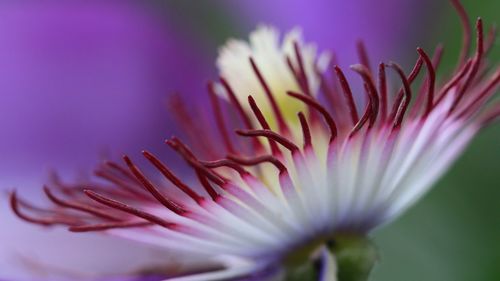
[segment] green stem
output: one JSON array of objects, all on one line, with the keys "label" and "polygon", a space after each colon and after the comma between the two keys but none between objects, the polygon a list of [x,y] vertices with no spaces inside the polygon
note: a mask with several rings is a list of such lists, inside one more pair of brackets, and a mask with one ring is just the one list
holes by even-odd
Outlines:
[{"label": "green stem", "polygon": [[[337,266],[337,276],[333,276],[327,280],[348,281],[367,281],[372,270],[378,258],[376,248],[369,238],[353,235],[336,235],[328,244],[328,249],[335,258]],[[285,281],[317,281],[319,277],[317,260],[311,259],[311,254],[320,247],[326,245],[321,243],[312,243],[308,246],[302,247],[293,253],[287,260],[287,273]]]},{"label": "green stem", "polygon": [[333,243],[329,247],[336,257],[338,269],[338,281],[367,281],[372,270],[378,258],[377,250],[372,241],[365,237],[346,235],[335,237]]}]

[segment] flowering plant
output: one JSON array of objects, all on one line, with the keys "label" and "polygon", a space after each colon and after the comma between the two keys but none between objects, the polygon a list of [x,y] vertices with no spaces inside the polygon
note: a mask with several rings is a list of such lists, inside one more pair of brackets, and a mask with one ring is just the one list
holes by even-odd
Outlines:
[{"label": "flowering plant", "polygon": [[[101,179],[88,183],[66,184],[56,178],[43,189],[55,207],[40,208],[20,199],[14,191],[10,199],[12,210],[22,219],[40,225],[64,225],[74,232],[98,231],[216,260],[219,266],[186,276],[174,277],[170,280],[366,280],[376,258],[376,251],[366,236],[375,228],[391,221],[416,202],[448,168],[477,133],[500,116],[500,103],[491,101],[500,80],[500,70],[493,69],[484,58],[492,46],[494,35],[485,38],[481,18],[476,21],[476,49],[472,57],[468,58],[471,37],[468,18],[459,2],[453,1],[465,27],[464,45],[455,70],[442,81],[435,79],[443,48],[438,46],[431,57],[421,48],[417,48],[418,58],[409,75],[396,62],[380,63],[375,70],[363,44],[357,45],[361,63],[350,67],[360,77],[367,103],[361,104],[343,70],[336,63],[333,53],[318,53],[315,45],[304,41],[298,28],[290,31],[280,43],[278,30],[264,25],[252,33],[249,41],[231,40],[222,48],[217,63],[221,76],[218,82],[209,82],[208,90],[217,130],[205,125],[189,104],[175,98],[172,109],[185,129],[188,141],[173,137],[165,141],[192,169],[194,180],[181,178],[156,156],[145,150],[142,154],[163,178],[153,180],[126,155],[123,163],[107,162],[98,168],[96,174]],[[388,70],[394,71],[402,86],[393,93],[389,90]],[[425,70],[426,74],[416,92],[414,86],[417,76]],[[237,136],[230,134],[229,126],[238,126]]]}]

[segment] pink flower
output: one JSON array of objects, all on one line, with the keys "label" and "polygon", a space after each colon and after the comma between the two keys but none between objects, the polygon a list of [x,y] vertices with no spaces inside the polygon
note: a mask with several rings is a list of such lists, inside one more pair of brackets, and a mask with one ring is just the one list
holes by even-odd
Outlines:
[{"label": "pink flower", "polygon": [[[142,153],[162,178],[148,176],[126,155],[123,164],[107,162],[96,170],[100,180],[72,185],[56,179],[43,189],[55,207],[41,209],[19,198],[15,192],[11,195],[11,207],[21,219],[40,225],[64,225],[74,232],[100,231],[164,248],[220,261],[225,268],[171,280],[216,280],[249,276],[284,277],[290,260],[319,258],[323,264],[322,280],[335,280],[335,259],[325,245],[345,233],[362,236],[377,227],[393,220],[418,200],[448,168],[477,133],[500,116],[499,102],[489,103],[500,81],[500,69],[490,73],[485,56],[491,47],[492,37],[484,38],[482,20],[476,21],[477,45],[474,54],[468,59],[469,41],[465,43],[455,71],[442,81],[435,79],[442,50],[437,47],[432,58],[421,48],[416,49],[419,56],[412,71],[407,75],[397,63],[381,63],[374,67],[363,46],[359,47],[361,64],[350,66],[361,78],[367,102],[363,105],[355,99],[342,69],[334,65],[327,55],[321,56],[293,30],[281,43],[277,31],[271,28],[260,29],[251,35],[250,43],[233,41],[221,49],[218,66],[224,77],[208,86],[218,131],[205,126],[188,104],[178,103],[175,107],[193,147],[174,137],[165,142],[192,168],[197,181],[179,177],[159,158],[146,150]],[[394,93],[389,91],[387,71],[395,72],[402,87]],[[237,131],[239,139],[228,133],[234,123],[245,128]],[[420,73],[424,78],[415,92],[412,87]],[[458,3],[454,1],[465,24],[469,21]],[[336,79],[327,79],[330,70]]]}]

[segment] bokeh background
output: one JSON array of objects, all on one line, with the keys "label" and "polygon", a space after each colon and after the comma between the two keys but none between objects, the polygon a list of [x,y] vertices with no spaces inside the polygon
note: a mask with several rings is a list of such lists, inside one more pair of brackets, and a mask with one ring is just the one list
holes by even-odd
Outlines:
[{"label": "bokeh background", "polygon": [[[458,55],[461,39],[461,30],[457,15],[446,1],[418,0],[290,1],[181,1],[12,1],[0,0],[0,190],[19,189],[26,197],[37,198],[49,172],[54,169],[67,179],[82,177],[102,157],[115,157],[125,152],[133,154],[145,148],[169,156],[161,141],[177,131],[174,121],[168,114],[167,99],[175,91],[193,102],[194,106],[203,108],[207,102],[204,90],[206,81],[218,77],[214,62],[218,47],[230,37],[245,38],[258,23],[269,23],[285,30],[297,25],[303,28],[307,40],[317,42],[320,49],[334,49],[343,67],[356,62],[355,41],[362,37],[369,49],[373,62],[393,60],[400,62],[408,71],[416,57],[415,47],[420,46],[430,51],[440,42],[446,44],[441,74],[452,68]],[[411,280],[500,280],[500,124],[482,132],[447,174],[426,197],[396,222],[375,232],[374,238],[380,249],[380,260],[372,277],[374,281]],[[29,280],[34,272],[41,273],[33,259],[64,273],[75,271],[110,275],[173,258],[152,249],[94,235],[71,235],[60,229],[45,230],[20,222],[11,215],[4,195],[0,201],[0,279]],[[493,0],[463,0],[472,20],[481,15],[487,24],[500,23],[500,2]],[[500,57],[498,39],[489,58],[496,63]],[[31,272],[26,271],[26,264],[30,264]]]}]

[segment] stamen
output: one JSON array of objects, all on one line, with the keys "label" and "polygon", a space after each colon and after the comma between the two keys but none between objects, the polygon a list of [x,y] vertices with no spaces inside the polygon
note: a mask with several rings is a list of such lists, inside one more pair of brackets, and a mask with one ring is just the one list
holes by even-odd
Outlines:
[{"label": "stamen", "polygon": [[423,59],[428,71],[429,82],[428,83],[428,96],[424,116],[427,116],[430,111],[431,111],[433,104],[434,91],[435,83],[435,70],[431,61],[429,57],[422,48],[417,48],[417,51],[419,54]]},{"label": "stamen", "polygon": [[330,87],[328,84],[324,74],[318,69],[317,65],[315,65],[315,74],[319,77],[320,81],[320,88],[323,93],[324,94],[326,99],[329,104],[330,108],[335,112],[337,110],[339,103],[337,100],[337,93],[335,87]]},{"label": "stamen", "polygon": [[[29,202],[25,201],[20,198],[17,198],[17,195],[16,198],[16,202],[18,206],[23,208],[27,210],[39,213],[53,214],[56,213],[56,210],[47,209],[40,207],[34,205]],[[11,192],[6,192],[7,195],[10,199],[11,193]]]},{"label": "stamen", "polygon": [[181,181],[178,177],[176,177],[172,171],[167,167],[156,157],[148,151],[143,151],[142,153],[145,157],[148,160],[170,181],[177,187],[186,194],[199,204],[204,198],[198,194],[192,189]]},{"label": "stamen", "polygon": [[75,218],[69,217],[58,217],[52,216],[54,217],[40,218],[34,218],[22,213],[19,207],[20,200],[17,197],[16,191],[13,191],[10,195],[10,206],[13,212],[20,218],[25,221],[36,224],[44,226],[48,226],[56,224],[70,225],[77,225],[82,223]]},{"label": "stamen", "polygon": [[207,86],[208,91],[213,111],[215,116],[215,120],[219,131],[226,148],[226,149],[232,153],[235,153],[235,151],[229,136],[224,120],[223,114],[220,107],[219,101],[215,92],[214,88],[214,84],[213,82],[209,82]]},{"label": "stamen", "polygon": [[206,177],[203,173],[198,170],[195,170],[197,177],[200,183],[201,183],[203,187],[209,195],[212,200],[215,201],[218,199],[219,195],[217,191],[213,188],[206,178]]},{"label": "stamen", "polygon": [[198,171],[209,179],[217,184],[222,186],[227,181],[221,176],[205,167],[194,155],[190,150],[185,144],[175,137],[170,138],[172,139],[165,141],[170,146],[182,156],[187,162],[190,165]]},{"label": "stamen", "polygon": [[[416,96],[416,100],[414,103],[410,112],[410,115],[412,118],[416,118],[426,97],[428,98],[427,92],[428,92],[430,85],[429,86],[430,80],[429,75],[427,75],[421,84]],[[442,58],[443,50],[444,50],[442,44],[438,44],[435,49],[434,54],[432,60],[432,64],[434,73],[436,73]],[[432,102],[431,107],[429,111],[434,107],[434,102]],[[433,99],[434,100],[435,88],[434,86]],[[424,110],[424,116],[426,114]],[[434,84],[435,86],[435,81]]]},{"label": "stamen", "polygon": [[481,126],[487,126],[493,122],[500,118],[500,103],[497,103],[495,107],[485,116],[484,116],[480,122]]},{"label": "stamen", "polygon": [[68,231],[75,232],[84,232],[103,231],[112,229],[123,228],[145,227],[153,225],[151,222],[147,221],[144,221],[140,222],[124,222],[104,223],[91,225],[73,226],[69,227]]},{"label": "stamen", "polygon": [[[394,101],[389,120],[395,120],[397,114],[400,108],[401,103],[404,95],[406,95],[405,93],[404,87],[399,90],[399,91],[395,100]],[[423,59],[419,56],[412,70],[408,76],[408,78],[403,79],[408,81],[409,85],[413,84],[412,83],[418,75],[420,71],[423,64]]]},{"label": "stamen", "polygon": [[351,131],[349,135],[349,138],[352,138],[364,125],[370,118],[371,114],[372,116],[373,111],[371,108],[371,103],[368,103],[365,108],[365,109],[364,113],[362,117],[355,125]]},{"label": "stamen", "polygon": [[305,94],[312,97],[310,90],[308,78],[306,74],[300,47],[296,40],[293,44],[297,62],[299,66],[298,73],[300,76],[300,81],[301,87],[304,93]]},{"label": "stamen", "polygon": [[485,42],[484,54],[487,55],[492,48],[495,42],[497,31],[497,27],[494,23],[490,28],[486,39]]},{"label": "stamen", "polygon": [[462,26],[463,30],[462,47],[460,53],[458,62],[457,69],[461,68],[465,62],[465,61],[470,49],[471,33],[470,21],[467,13],[465,9],[459,0],[451,0],[451,2],[459,16]]},{"label": "stamen", "polygon": [[326,109],[312,98],[307,96],[296,93],[289,91],[288,90],[287,94],[303,102],[307,105],[311,107],[321,113],[325,120],[330,130],[330,142],[331,142],[336,138],[337,134],[337,128],[335,122],[331,116]]},{"label": "stamen", "polygon": [[220,81],[222,85],[228,94],[230,100],[233,105],[237,110],[244,124],[247,129],[253,129],[252,123],[250,118],[249,117],[246,113],[241,104],[238,100],[234,92],[228,83],[224,78],[220,77]]},{"label": "stamen", "polygon": [[326,74],[321,72],[317,64],[315,64],[315,70],[316,74],[320,79],[320,84],[321,90],[325,96],[335,118],[344,120],[346,117],[351,118],[349,112],[349,108],[345,106],[345,98],[344,93],[341,94],[338,81],[337,75],[333,66],[337,65],[338,63],[336,55],[332,51],[330,62],[328,66],[331,79],[331,86],[328,82],[328,79],[326,78]]},{"label": "stamen", "polygon": [[378,75],[378,81],[379,91],[381,98],[381,121],[385,121],[387,114],[387,83],[385,70],[385,66],[384,62],[379,64]]},{"label": "stamen", "polygon": [[128,167],[134,175],[141,183],[155,198],[159,202],[167,208],[176,214],[181,215],[186,212],[183,208],[171,200],[162,195],[160,191],[155,187],[153,183],[149,181],[139,169],[140,168],[136,167],[128,156],[124,156],[123,159]]},{"label": "stamen", "polygon": [[187,109],[186,105],[179,95],[174,95],[171,101],[171,106],[172,110],[177,118],[178,122],[182,125],[183,128],[191,128],[185,131],[187,132],[189,139],[190,138],[200,151],[204,151],[208,154],[207,156],[215,158],[217,156],[214,152],[213,147],[216,147],[213,142],[211,137],[206,138],[206,141],[202,142],[198,141],[200,135],[211,136],[211,131],[209,131],[207,126],[200,126],[199,118],[197,121],[193,120],[194,113],[193,115],[194,108]]},{"label": "stamen", "polygon": [[75,195],[76,194],[81,194],[81,190],[78,190],[82,188],[83,188],[82,184],[69,185],[65,183],[61,180],[59,175],[55,171],[51,171],[49,175],[49,182],[57,187],[60,191],[66,195],[71,196]]},{"label": "stamen", "polygon": [[95,216],[110,220],[117,221],[121,221],[122,218],[114,216],[110,214],[103,210],[77,202],[71,202],[59,198],[54,195],[47,186],[43,187],[44,192],[47,196],[54,204],[67,208],[69,208],[81,211],[95,215]]},{"label": "stamen", "polygon": [[299,150],[299,148],[292,142],[284,137],[273,131],[265,129],[261,130],[236,130],[236,133],[242,136],[251,137],[259,137],[259,136],[268,138],[273,140],[277,142],[283,146],[288,149],[293,153]]},{"label": "stamen", "polygon": [[349,109],[353,125],[357,123],[359,119],[359,118],[351,89],[344,74],[340,68],[341,67],[339,67],[335,65],[334,68],[336,75],[341,86],[348,106],[349,106]]},{"label": "stamen", "polygon": [[233,169],[241,175],[245,175],[249,173],[241,167],[236,163],[235,162],[228,159],[219,159],[221,160],[211,161],[200,161],[203,165],[209,168],[213,168],[226,167]]},{"label": "stamen", "polygon": [[469,59],[467,62],[459,72],[445,85],[439,93],[439,96],[435,104],[436,105],[440,103],[444,98],[446,96],[450,89],[454,87],[461,81],[472,65],[472,59]]},{"label": "stamen", "polygon": [[248,102],[253,112],[259,123],[262,127],[264,129],[271,129],[268,123],[257,104],[256,103],[253,97],[251,96],[252,95],[248,96]]},{"label": "stamen", "polygon": [[410,103],[412,94],[411,95],[411,91],[409,79],[407,79],[403,71],[399,65],[395,63],[390,63],[386,66],[388,66],[392,68],[397,72],[401,79],[403,83],[404,93],[405,97],[404,99],[401,103],[398,109],[394,119],[394,123],[393,127],[395,128],[399,128],[403,120],[404,116],[405,113]]},{"label": "stamen", "polygon": [[298,115],[300,122],[302,130],[303,136],[304,146],[303,144],[304,149],[309,148],[307,147],[312,147],[312,142],[311,133],[306,119],[303,113],[304,112],[299,112]]},{"label": "stamen", "polygon": [[365,44],[364,43],[362,40],[358,40],[356,44],[357,54],[358,52],[358,57],[362,65],[365,66],[368,71],[368,73],[372,73],[372,69],[371,68],[369,59]]},{"label": "stamen", "polygon": [[[301,52],[300,47],[296,41],[293,43],[295,55],[299,65],[299,70],[294,67],[290,57],[287,54],[286,59],[288,66],[293,74],[297,83],[298,83],[300,88],[305,95],[312,97],[310,90],[308,78],[306,74],[304,66]],[[320,86],[324,91],[328,91],[327,86],[325,83],[323,76],[320,72],[316,64],[315,63],[314,68],[317,75],[320,76],[321,82]],[[309,115],[311,122],[317,121],[317,116],[314,111],[309,111]],[[328,98],[331,97],[327,94]]]},{"label": "stamen", "polygon": [[471,70],[464,83],[460,89],[458,94],[455,99],[449,111],[450,115],[458,105],[463,97],[467,89],[472,83],[479,69],[481,62],[482,55],[484,50],[483,41],[483,26],[481,18],[478,18],[476,23],[477,35],[477,41],[476,54],[474,58]]},{"label": "stamen", "polygon": [[130,171],[120,165],[119,164],[112,161],[106,161],[105,160],[104,165],[109,167],[114,170],[118,171],[118,172],[130,180],[134,182],[139,183],[135,177],[130,173]]},{"label": "stamen", "polygon": [[[147,201],[151,199],[147,198],[139,197],[126,191],[121,189],[113,188],[117,186],[106,185],[102,185],[98,183],[84,183],[74,184],[70,185],[62,182],[57,176],[53,176],[50,181],[52,185],[56,187],[58,191],[59,191],[66,196],[70,198],[80,198],[81,192],[86,186],[92,185],[94,190],[98,190],[103,193],[116,195],[125,198],[139,200],[139,198]],[[142,185],[140,188],[142,189]]]},{"label": "stamen", "polygon": [[241,165],[248,166],[252,166],[260,164],[266,162],[273,164],[280,172],[281,173],[286,172],[286,166],[274,156],[270,155],[259,156],[254,158],[246,158],[248,159],[243,158],[233,155],[228,155],[228,159],[233,161]]},{"label": "stamen", "polygon": [[[263,129],[271,130],[271,129],[268,123],[257,104],[252,96],[248,96],[248,101],[251,108],[260,125],[261,125]],[[282,153],[281,152],[274,141],[270,139],[269,140],[269,144],[271,148],[272,153],[275,155],[279,155]]]},{"label": "stamen", "polygon": [[177,225],[174,223],[168,222],[154,215],[132,207],[126,204],[103,196],[97,193],[90,190],[84,190],[84,193],[90,198],[95,201],[104,205],[112,208],[117,209],[148,221],[163,227],[170,229]]},{"label": "stamen", "polygon": [[442,43],[440,43],[436,46],[432,60],[432,65],[434,66],[435,72],[436,72],[442,60],[443,55],[444,51],[444,47]]},{"label": "stamen", "polygon": [[180,153],[183,157],[191,159],[192,158],[196,159],[196,158],[192,151],[181,141],[177,138],[178,137],[173,136],[169,139],[165,140],[165,143],[170,146],[175,150]]},{"label": "stamen", "polygon": [[500,83],[500,69],[496,71],[496,72],[493,76],[490,81],[483,90],[480,91],[476,96],[474,100],[467,105],[459,115],[459,117],[463,117],[467,112],[472,110],[480,101],[486,99],[484,98],[496,88]]},{"label": "stamen", "polygon": [[110,182],[134,196],[136,196],[146,200],[150,198],[145,194],[140,191],[143,190],[142,186],[133,186],[135,185],[132,185],[137,183],[137,179],[136,179],[131,183],[117,177],[111,174],[101,170],[97,170],[93,174],[99,178],[106,180]]},{"label": "stamen", "polygon": [[362,76],[366,86],[372,113],[370,116],[370,128],[375,122],[378,114],[379,108],[379,99],[375,84],[372,76],[368,68],[362,65],[352,65],[350,68]]},{"label": "stamen", "polygon": [[[285,59],[287,63],[287,65],[289,69],[292,73],[297,82],[298,83],[300,84],[301,83],[300,78],[300,73],[299,75],[298,70],[296,70],[291,60],[290,56],[286,55]],[[299,86],[302,87],[302,85]]]},{"label": "stamen", "polygon": [[268,98],[277,121],[280,132],[287,133],[289,132],[289,129],[279,108],[275,98],[263,76],[255,62],[253,58],[251,57],[250,56],[249,60],[253,70],[256,75]]}]

